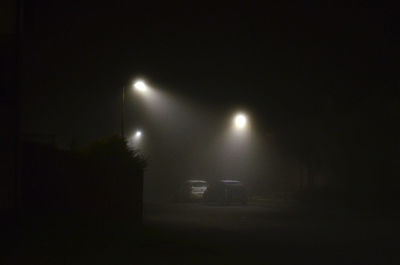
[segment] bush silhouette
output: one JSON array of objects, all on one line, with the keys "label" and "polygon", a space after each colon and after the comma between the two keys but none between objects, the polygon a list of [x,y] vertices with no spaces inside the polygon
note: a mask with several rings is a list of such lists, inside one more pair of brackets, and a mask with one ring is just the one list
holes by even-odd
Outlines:
[{"label": "bush silhouette", "polygon": [[142,197],[143,175],[146,161],[137,151],[129,150],[124,140],[116,135],[91,142],[85,147],[72,151],[61,150],[51,146],[35,143],[24,143],[22,153],[22,189],[23,207],[30,212],[49,212],[87,214],[99,216],[127,215],[140,217],[142,209]]}]

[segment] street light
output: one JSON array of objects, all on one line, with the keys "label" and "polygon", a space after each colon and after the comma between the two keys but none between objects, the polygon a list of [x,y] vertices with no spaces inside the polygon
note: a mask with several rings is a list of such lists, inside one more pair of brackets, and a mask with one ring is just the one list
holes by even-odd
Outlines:
[{"label": "street light", "polygon": [[242,113],[239,113],[234,116],[233,122],[236,129],[242,129],[246,128],[248,119],[246,115]]},{"label": "street light", "polygon": [[[123,86],[122,89],[122,98],[121,117],[121,136],[124,140],[124,120],[125,98],[125,94],[126,86]],[[142,93],[147,91],[148,89],[148,87],[144,80],[136,80],[133,85],[134,89]]]},{"label": "street light", "polygon": [[142,133],[139,129],[138,132],[137,130],[134,137],[136,138],[134,139],[139,139],[142,135]]},{"label": "street light", "polygon": [[134,84],[134,88],[138,91],[143,92],[147,91],[148,87],[147,86],[143,80],[137,80]]}]

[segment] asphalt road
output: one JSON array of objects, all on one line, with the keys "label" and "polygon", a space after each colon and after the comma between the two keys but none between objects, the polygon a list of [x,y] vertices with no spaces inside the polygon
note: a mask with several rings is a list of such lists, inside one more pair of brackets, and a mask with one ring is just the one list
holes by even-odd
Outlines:
[{"label": "asphalt road", "polygon": [[339,209],[333,207],[329,209],[313,209],[291,202],[265,202],[261,203],[250,203],[246,206],[237,205],[225,206],[198,204],[146,204],[144,221],[145,226],[164,231],[164,249],[169,249],[166,253],[165,258],[170,253],[176,253],[176,256],[186,256],[192,260],[198,259],[213,264],[274,264],[400,264],[400,249],[398,223],[398,218],[370,212]]},{"label": "asphalt road", "polygon": [[188,265],[195,264],[240,265],[256,264],[400,264],[399,223],[400,218],[396,217],[396,212],[392,214],[353,210],[333,207],[311,208],[294,202],[258,201],[245,206],[238,205],[226,206],[195,204],[145,204],[143,224],[139,225],[126,218],[115,218],[104,220],[91,219],[85,220],[80,217],[62,216],[51,218],[46,216],[27,219],[21,224],[10,230],[2,248],[5,258],[1,264],[161,264],[177,264]]}]

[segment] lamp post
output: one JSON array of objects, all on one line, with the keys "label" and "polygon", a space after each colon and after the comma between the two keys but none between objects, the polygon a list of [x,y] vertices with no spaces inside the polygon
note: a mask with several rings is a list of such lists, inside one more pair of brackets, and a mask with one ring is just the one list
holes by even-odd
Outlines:
[{"label": "lamp post", "polygon": [[[139,181],[138,185],[134,185],[138,188],[137,189],[135,193],[138,195],[137,200],[138,198],[137,204],[139,208],[138,209],[139,218],[140,222],[142,222],[143,210],[143,189],[144,191],[143,171],[140,178],[139,176]],[[125,98],[126,90],[127,85],[122,85],[122,94],[121,115],[121,138],[125,141],[124,120]],[[133,84],[133,86],[137,91],[142,93],[146,91],[148,88],[146,84],[143,80],[136,80]],[[142,137],[142,132],[138,130],[135,134],[135,139],[138,140]]]},{"label": "lamp post", "polygon": [[[124,124],[124,115],[125,103],[126,85],[125,85],[123,86],[122,87],[122,96],[121,115],[121,136],[124,140],[125,139]],[[144,81],[142,80],[136,80],[133,85],[134,89],[142,93],[146,91],[147,91],[148,87]]]},{"label": "lamp post", "polygon": [[122,86],[122,97],[121,114],[121,137],[122,139],[126,138],[124,136],[124,113],[125,97],[125,86],[126,85]]}]

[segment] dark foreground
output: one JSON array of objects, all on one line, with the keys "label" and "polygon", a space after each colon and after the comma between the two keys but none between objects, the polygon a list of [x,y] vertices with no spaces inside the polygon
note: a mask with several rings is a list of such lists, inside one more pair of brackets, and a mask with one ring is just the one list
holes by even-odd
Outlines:
[{"label": "dark foreground", "polygon": [[5,248],[5,264],[216,264],[220,265],[227,264],[400,264],[399,219],[394,213],[321,208],[317,210],[302,206],[292,202],[258,202],[243,206],[224,206],[196,204],[152,204],[146,205],[143,225],[138,225],[126,220],[85,221],[75,218],[33,218],[8,231],[9,239]]}]

